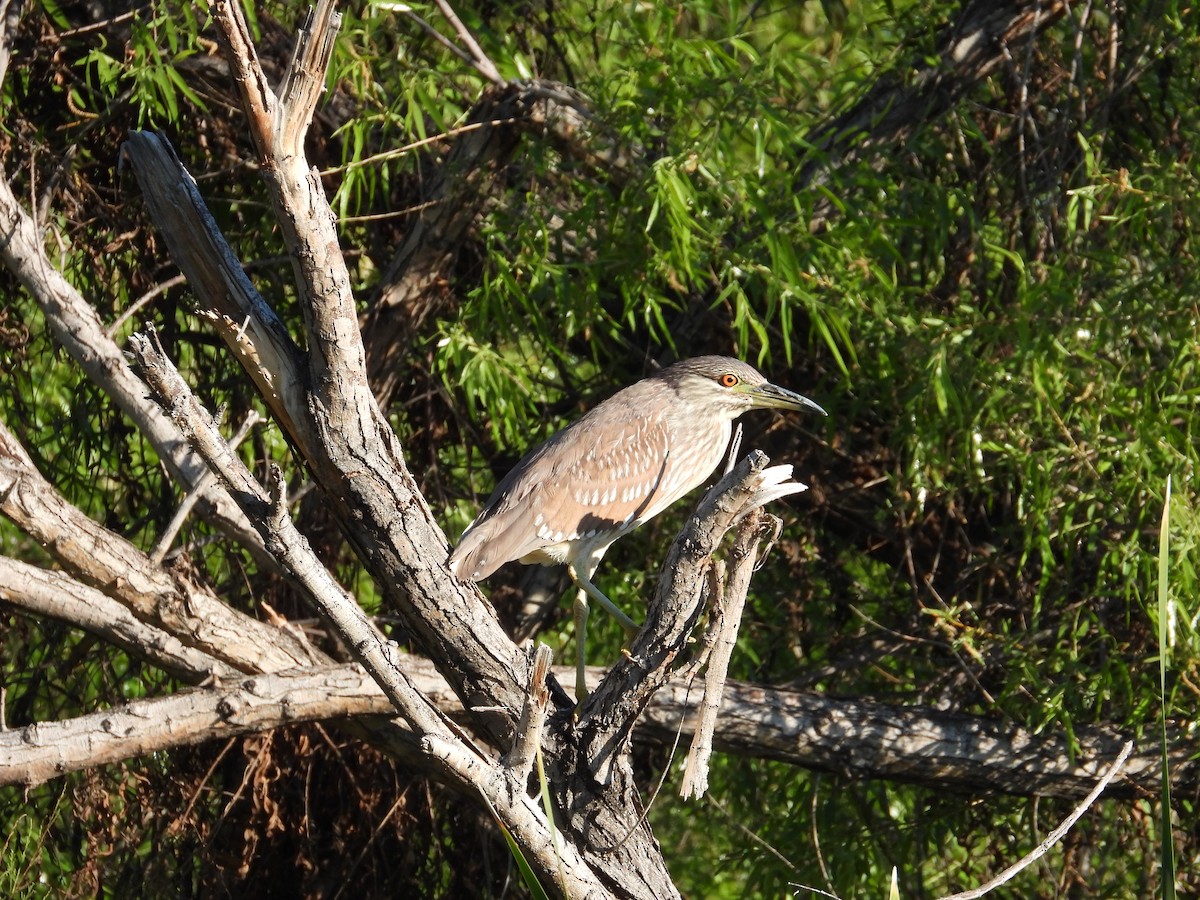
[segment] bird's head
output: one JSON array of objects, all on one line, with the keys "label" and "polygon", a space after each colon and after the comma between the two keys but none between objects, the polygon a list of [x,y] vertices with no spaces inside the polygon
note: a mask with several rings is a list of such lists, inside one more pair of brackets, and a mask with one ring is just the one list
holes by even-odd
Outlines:
[{"label": "bird's head", "polygon": [[683,405],[694,405],[696,415],[718,412],[733,419],[751,408],[770,408],[817,412],[823,415],[828,415],[821,406],[806,397],[771,383],[752,366],[739,360],[721,356],[704,356],[680,361],[657,374],[676,390]]}]

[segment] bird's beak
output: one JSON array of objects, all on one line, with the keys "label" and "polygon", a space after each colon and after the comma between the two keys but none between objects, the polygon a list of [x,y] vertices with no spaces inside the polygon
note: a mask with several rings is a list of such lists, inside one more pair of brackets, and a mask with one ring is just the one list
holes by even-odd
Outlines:
[{"label": "bird's beak", "polygon": [[822,407],[813,401],[801,395],[770,383],[766,383],[753,387],[748,393],[755,408],[773,408],[788,409],[800,411],[810,410],[825,415],[829,415]]}]

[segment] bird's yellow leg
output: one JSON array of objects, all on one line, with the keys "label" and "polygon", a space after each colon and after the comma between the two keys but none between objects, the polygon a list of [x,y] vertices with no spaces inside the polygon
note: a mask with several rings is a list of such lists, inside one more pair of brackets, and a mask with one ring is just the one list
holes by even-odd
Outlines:
[{"label": "bird's yellow leg", "polygon": [[621,610],[590,581],[590,572],[586,574],[574,565],[568,564],[568,573],[578,589],[573,609],[577,644],[577,659],[576,690],[577,704],[581,705],[588,695],[586,684],[586,625],[589,615],[589,597],[595,600],[615,617],[621,625],[630,641],[637,633],[640,626]]},{"label": "bird's yellow leg", "polygon": [[577,658],[576,691],[577,704],[582,704],[588,695],[586,683],[586,626],[589,615],[588,595],[581,587],[577,592],[573,608],[577,647]]},{"label": "bird's yellow leg", "polygon": [[637,634],[640,629],[639,625],[620,609],[597,587],[591,582],[590,575],[570,564],[568,570],[569,575],[580,591],[596,601],[618,620],[625,632],[627,637],[631,638]]}]

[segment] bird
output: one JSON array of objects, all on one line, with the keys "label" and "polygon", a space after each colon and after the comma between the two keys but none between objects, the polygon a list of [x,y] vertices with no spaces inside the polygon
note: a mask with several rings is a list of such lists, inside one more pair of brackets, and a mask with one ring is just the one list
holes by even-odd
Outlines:
[{"label": "bird", "polygon": [[459,580],[481,582],[507,562],[565,566],[577,590],[574,607],[577,653],[576,697],[580,703],[585,698],[585,633],[590,598],[610,612],[632,638],[639,626],[591,581],[609,545],[654,517],[709,478],[724,457],[735,419],[750,409],[806,410],[828,415],[823,408],[810,399],[769,382],[756,368],[740,360],[724,356],[702,356],[678,361],[615,393],[530,452],[501,480],[477,517],[467,526],[448,560],[451,571]]}]

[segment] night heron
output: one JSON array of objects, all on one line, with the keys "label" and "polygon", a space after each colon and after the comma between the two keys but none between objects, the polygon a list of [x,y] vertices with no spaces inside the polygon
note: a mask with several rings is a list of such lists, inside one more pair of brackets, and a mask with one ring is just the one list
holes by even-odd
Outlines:
[{"label": "night heron", "polygon": [[577,697],[584,699],[585,633],[589,596],[613,614],[631,636],[639,627],[590,580],[611,543],[650,519],[707,479],[725,456],[735,418],[754,407],[826,412],[812,400],[770,383],[753,366],[729,357],[706,356],[681,361],[621,390],[525,456],[499,484],[481,512],[467,528],[449,561],[456,578],[482,581],[507,561],[548,565],[564,564],[578,591],[574,609],[578,653]]}]

